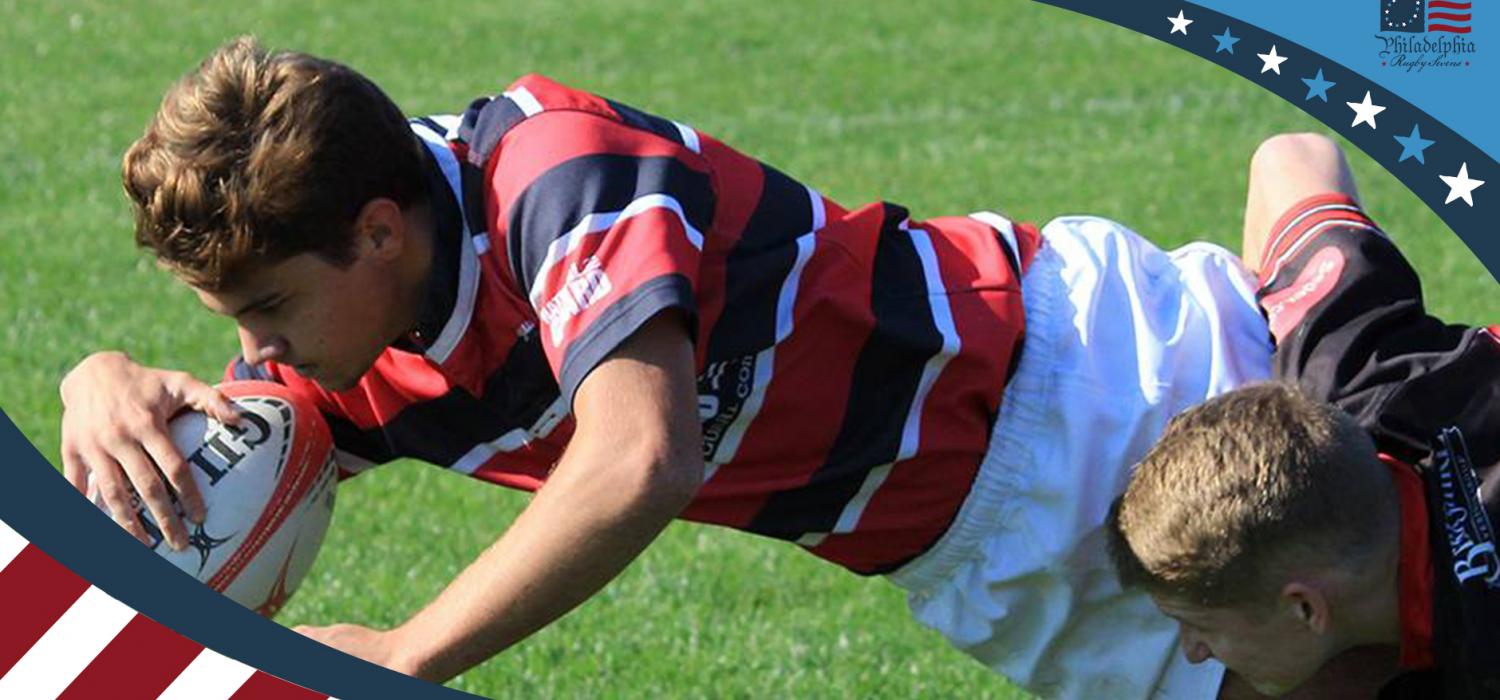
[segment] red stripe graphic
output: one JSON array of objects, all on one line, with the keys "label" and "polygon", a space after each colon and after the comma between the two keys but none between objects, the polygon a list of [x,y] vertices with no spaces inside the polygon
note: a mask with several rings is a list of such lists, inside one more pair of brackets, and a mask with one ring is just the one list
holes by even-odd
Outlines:
[{"label": "red stripe graphic", "polygon": [[1471,33],[1471,28],[1467,26],[1460,27],[1449,25],[1437,24],[1439,25],[1428,25],[1428,32],[1445,32],[1463,34]]},{"label": "red stripe graphic", "polygon": [[137,614],[66,689],[57,700],[89,700],[108,697],[130,697],[153,698],[161,694],[204,647],[143,616]]},{"label": "red stripe graphic", "polygon": [[[205,650],[203,646],[142,615],[136,614],[77,672],[77,665],[64,672],[78,674],[58,696],[59,700],[89,700],[93,698],[155,698],[167,690],[181,691],[193,689],[172,686],[205,653],[250,673],[242,664]],[[0,680],[11,681],[8,688],[13,691],[17,681],[7,677],[25,657],[30,671],[36,671],[32,648],[71,610],[70,625],[77,626],[81,619],[74,608],[90,587],[85,581],[35,546],[26,544],[0,572]],[[240,700],[321,700],[327,696],[255,670],[231,697]],[[0,536],[23,541],[0,522]],[[208,680],[200,674],[186,683],[190,685]],[[110,630],[119,624],[117,617]]]},{"label": "red stripe graphic", "polygon": [[1461,22],[1467,22],[1471,20],[1472,14],[1462,14],[1442,12],[1433,12],[1428,15],[1429,20],[1437,19]]},{"label": "red stripe graphic", "polygon": [[29,545],[0,573],[0,642],[0,676],[4,676],[88,588],[88,583],[58,563],[35,546]]},{"label": "red stripe graphic", "polygon": [[1436,9],[1470,10],[1473,3],[1459,3],[1446,0],[1430,0],[1428,4],[1429,10]]},{"label": "red stripe graphic", "polygon": [[322,700],[328,696],[304,688],[263,672],[257,671],[231,696],[230,700]]}]

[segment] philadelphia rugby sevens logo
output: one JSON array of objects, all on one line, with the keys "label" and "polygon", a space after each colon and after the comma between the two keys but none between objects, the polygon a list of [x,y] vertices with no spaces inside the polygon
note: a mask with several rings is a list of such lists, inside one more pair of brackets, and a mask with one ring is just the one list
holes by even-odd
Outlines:
[{"label": "philadelphia rugby sevens logo", "polygon": [[1380,33],[1376,35],[1382,42],[1381,66],[1404,69],[1408,72],[1419,72],[1430,68],[1437,69],[1467,68],[1476,49],[1476,43],[1466,35],[1471,34],[1473,23],[1472,0],[1462,2],[1451,0],[1380,0]]}]

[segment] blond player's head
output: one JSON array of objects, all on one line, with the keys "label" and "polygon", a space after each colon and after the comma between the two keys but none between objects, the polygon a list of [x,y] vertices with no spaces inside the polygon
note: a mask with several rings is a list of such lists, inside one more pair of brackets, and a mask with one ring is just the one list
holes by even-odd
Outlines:
[{"label": "blond player's head", "polygon": [[1332,405],[1310,399],[1293,385],[1270,383],[1243,388],[1211,400],[1176,417],[1138,467],[1110,514],[1111,552],[1124,585],[1145,587],[1165,612],[1182,622],[1184,650],[1193,661],[1215,656],[1264,691],[1283,692],[1301,682],[1340,649],[1334,615],[1356,603],[1362,587],[1391,571],[1398,537],[1399,508],[1389,469],[1379,460],[1369,436],[1350,417]]}]

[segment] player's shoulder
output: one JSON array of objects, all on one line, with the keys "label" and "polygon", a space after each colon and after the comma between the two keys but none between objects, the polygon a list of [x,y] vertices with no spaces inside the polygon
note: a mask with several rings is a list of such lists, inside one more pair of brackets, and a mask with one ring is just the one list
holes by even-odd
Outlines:
[{"label": "player's shoulder", "polygon": [[513,132],[528,142],[574,142],[588,139],[598,133],[630,128],[620,105],[600,95],[570,86],[540,74],[532,73],[518,78],[498,94],[475,100],[464,116],[460,138],[469,143],[480,157],[487,158],[503,139],[508,139]]},{"label": "player's shoulder", "polygon": [[513,102],[529,117],[548,112],[583,112],[614,120],[618,118],[608,99],[594,93],[574,87],[539,73],[529,73],[515,80],[499,96]]},{"label": "player's shoulder", "polygon": [[[518,78],[499,94],[474,101],[464,115],[458,137],[469,145],[470,161],[487,163],[497,149],[510,151],[512,158],[536,158],[558,153],[609,152],[627,155],[670,155],[703,165],[700,161],[701,145],[698,133],[684,124],[637,109],[590,91],[571,86],[543,75],[533,73]],[[520,148],[509,148],[518,143],[525,145]],[[500,149],[503,140],[507,148]]]}]

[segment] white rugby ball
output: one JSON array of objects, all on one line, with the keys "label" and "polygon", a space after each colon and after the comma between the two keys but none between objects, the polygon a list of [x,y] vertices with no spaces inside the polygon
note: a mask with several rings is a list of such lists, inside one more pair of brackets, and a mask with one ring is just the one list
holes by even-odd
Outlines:
[{"label": "white rugby ball", "polygon": [[266,617],[274,616],[302,581],[315,560],[333,513],[337,477],[329,431],[317,409],[279,384],[255,381],[234,381],[217,386],[243,413],[240,427],[224,425],[199,412],[184,412],[170,422],[171,438],[187,460],[207,509],[202,525],[183,519],[189,534],[189,547],[177,552],[166,544],[150,513],[136,497],[131,503],[153,542],[151,549],[184,571],[232,599]]}]

